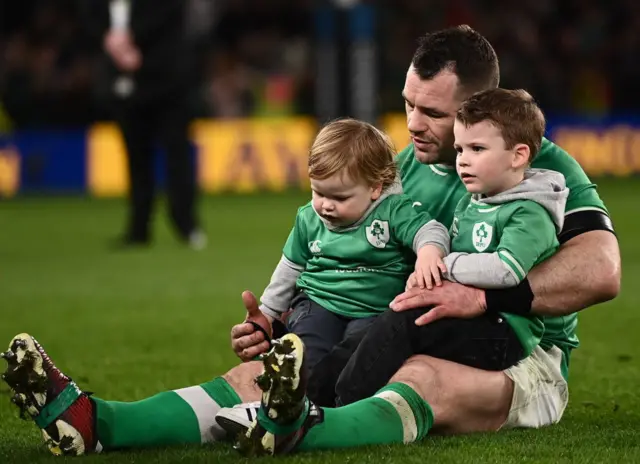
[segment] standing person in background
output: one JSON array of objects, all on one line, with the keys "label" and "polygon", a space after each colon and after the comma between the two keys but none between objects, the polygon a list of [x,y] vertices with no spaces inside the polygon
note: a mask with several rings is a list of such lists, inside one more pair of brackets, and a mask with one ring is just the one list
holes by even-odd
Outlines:
[{"label": "standing person in background", "polygon": [[201,250],[206,244],[206,237],[199,227],[195,212],[196,188],[194,167],[191,160],[188,133],[190,118],[187,98],[190,87],[192,55],[185,31],[185,2],[181,0],[85,0],[80,4],[89,20],[87,24],[91,34],[100,34],[101,45],[108,58],[107,97],[113,104],[115,118],[121,130],[126,148],[130,185],[128,222],[124,234],[116,243],[119,248],[150,244],[151,238],[150,227],[155,191],[153,144],[157,141],[166,152],[167,188],[170,216],[180,238],[192,248]]}]

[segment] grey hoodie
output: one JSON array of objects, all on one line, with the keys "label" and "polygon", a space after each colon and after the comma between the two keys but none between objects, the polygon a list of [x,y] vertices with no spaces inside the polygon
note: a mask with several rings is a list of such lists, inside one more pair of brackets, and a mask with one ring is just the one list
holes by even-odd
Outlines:
[{"label": "grey hoodie", "polygon": [[[524,180],[513,188],[490,197],[474,194],[473,199],[479,202],[492,205],[497,205],[519,200],[529,200],[538,203],[548,211],[554,222],[558,233],[562,230],[566,203],[569,193],[564,176],[556,171],[537,169],[530,169],[525,172]],[[519,283],[500,258],[497,253],[475,253],[471,254],[458,252],[454,252],[445,257],[444,262],[448,271],[445,276],[448,280],[481,288],[505,288],[515,286]]]}]

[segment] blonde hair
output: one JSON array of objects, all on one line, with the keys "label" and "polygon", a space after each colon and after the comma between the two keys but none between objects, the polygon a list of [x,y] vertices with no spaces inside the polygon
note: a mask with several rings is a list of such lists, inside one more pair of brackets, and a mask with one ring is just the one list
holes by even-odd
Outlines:
[{"label": "blonde hair", "polygon": [[334,120],[325,125],[318,133],[311,147],[309,157],[309,178],[319,180],[324,180],[344,170],[352,180],[365,182],[369,187],[381,184],[384,190],[394,183],[396,176],[396,168],[394,160],[395,148],[389,137],[371,124],[350,118]]}]

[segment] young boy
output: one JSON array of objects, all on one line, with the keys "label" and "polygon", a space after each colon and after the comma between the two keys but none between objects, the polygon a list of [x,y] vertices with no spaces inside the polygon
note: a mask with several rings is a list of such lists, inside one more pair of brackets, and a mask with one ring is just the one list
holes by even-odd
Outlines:
[{"label": "young boy", "polygon": [[[544,115],[525,90],[508,90],[498,88],[477,93],[465,102],[457,113],[454,128],[457,173],[469,192],[458,204],[450,231],[452,239],[450,254],[444,258],[444,277],[451,281],[480,288],[503,288],[518,285],[532,268],[552,255],[558,248],[557,234],[562,228],[568,190],[563,176],[553,171],[529,169],[529,164],[539,150],[545,127]],[[371,395],[381,388],[412,354],[426,354],[489,370],[501,370],[528,356],[539,342],[544,329],[541,319],[535,316],[504,313],[468,320],[442,320],[418,328],[414,322],[425,310],[388,314],[385,330],[371,328],[342,372],[336,386],[336,393],[341,403],[346,404]],[[494,364],[477,365],[478,349],[495,350],[499,353]],[[407,288],[419,285],[425,279],[418,268],[408,281]],[[509,330],[508,337],[501,337],[493,326],[504,326],[506,321]],[[421,263],[423,269],[438,262],[438,257],[429,257],[430,262]],[[384,334],[402,334],[386,341]],[[388,331],[389,324],[397,325],[397,331]],[[487,339],[487,344],[479,344],[479,339]],[[371,368],[374,359],[379,361]]]},{"label": "young boy", "polygon": [[312,201],[298,210],[295,223],[284,247],[283,254],[261,299],[260,309],[271,323],[293,308],[286,321],[287,329],[301,337],[307,349],[307,365],[310,369],[340,341],[364,332],[378,315],[388,309],[388,305],[397,294],[403,291],[417,253],[419,257],[416,266],[431,286],[431,275],[440,284],[439,268],[423,269],[420,263],[427,261],[434,264],[447,253],[450,240],[446,228],[425,214],[416,211],[396,180],[395,151],[388,137],[371,125],[351,118],[330,122],[319,132],[310,149],[309,170],[312,192]]}]

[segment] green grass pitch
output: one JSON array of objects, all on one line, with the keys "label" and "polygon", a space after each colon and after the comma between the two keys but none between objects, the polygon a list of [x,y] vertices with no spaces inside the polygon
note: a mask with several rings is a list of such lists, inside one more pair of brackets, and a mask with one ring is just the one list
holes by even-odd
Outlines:
[{"label": "green grass pitch", "polygon": [[[208,249],[198,253],[183,248],[174,241],[168,228],[163,203],[158,205],[155,246],[149,250],[116,254],[105,251],[105,240],[119,231],[124,215],[123,201],[80,198],[24,198],[0,202],[0,343],[7,344],[13,335],[26,330],[38,337],[60,368],[86,389],[103,398],[127,401],[144,398],[160,391],[200,383],[228,370],[236,361],[229,347],[229,327],[244,317],[239,294],[247,288],[259,294],[268,281],[298,207],[306,201],[305,193],[276,195],[208,197],[202,200],[201,209],[210,241]],[[640,179],[602,180],[599,187],[616,223],[623,254],[623,292],[614,302],[589,309],[581,315],[579,330],[582,346],[573,353],[570,384],[570,404],[561,425],[531,432],[522,430],[457,437],[429,437],[419,444],[363,448],[345,451],[300,454],[283,458],[285,462],[308,463],[383,462],[395,463],[526,462],[640,462],[640,350],[638,340],[640,290],[634,283],[640,281],[640,208]],[[0,387],[0,463],[65,462],[70,459],[49,456],[34,425],[20,420],[9,400],[8,389],[4,383]],[[114,453],[82,458],[77,462],[210,462],[221,463],[244,462],[226,443],[207,447],[191,447]]]}]

